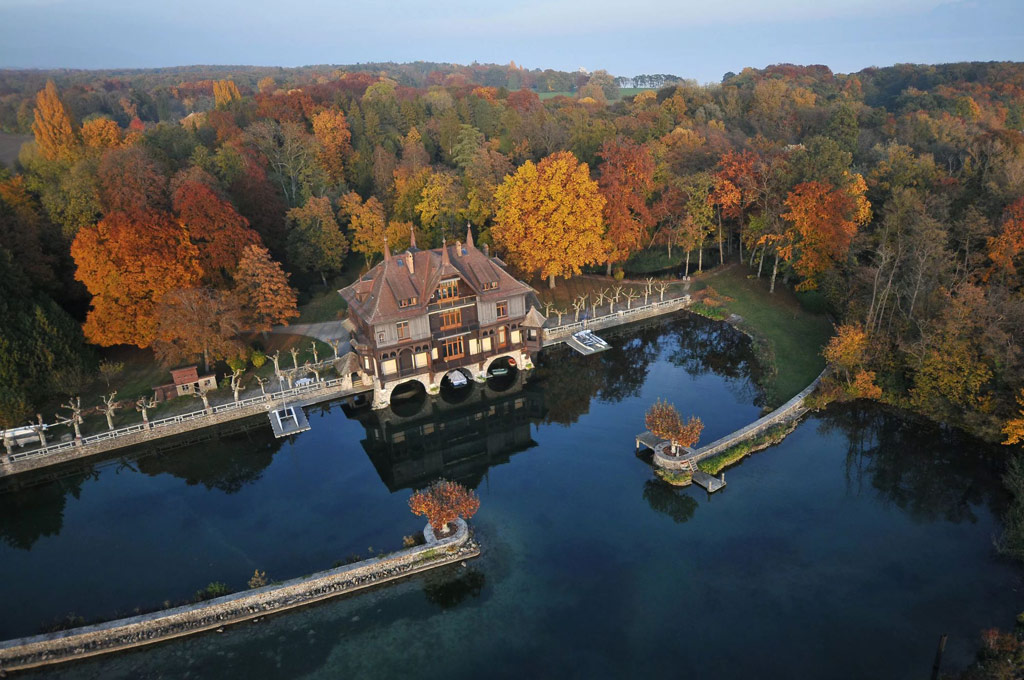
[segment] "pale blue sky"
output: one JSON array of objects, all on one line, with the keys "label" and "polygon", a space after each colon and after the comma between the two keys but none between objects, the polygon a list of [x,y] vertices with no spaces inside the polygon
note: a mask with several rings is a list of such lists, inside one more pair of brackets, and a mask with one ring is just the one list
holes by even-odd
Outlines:
[{"label": "pale blue sky", "polygon": [[841,73],[901,62],[932,63],[970,60],[1024,60],[1024,0],[717,0],[668,2],[661,0],[530,0],[526,2],[490,3],[477,0],[414,1],[274,0],[0,0],[0,67],[141,67],[208,64],[296,65],[377,61],[516,62],[529,68],[606,69],[614,74],[671,73],[704,81],[718,81],[725,72],[783,62],[822,63]]}]

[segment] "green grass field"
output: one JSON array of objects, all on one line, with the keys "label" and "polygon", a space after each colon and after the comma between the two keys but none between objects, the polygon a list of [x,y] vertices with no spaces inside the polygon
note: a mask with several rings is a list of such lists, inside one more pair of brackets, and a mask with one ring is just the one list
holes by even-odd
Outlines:
[{"label": "green grass field", "polygon": [[767,386],[769,399],[772,404],[781,404],[806,387],[821,371],[826,364],[820,352],[833,334],[832,322],[821,311],[820,297],[814,294],[796,294],[777,282],[775,294],[768,293],[769,279],[747,278],[751,271],[741,265],[735,265],[693,281],[692,292],[709,285],[722,294],[735,299],[725,305],[727,311],[742,316],[748,329],[765,339],[771,348],[777,373]]}]

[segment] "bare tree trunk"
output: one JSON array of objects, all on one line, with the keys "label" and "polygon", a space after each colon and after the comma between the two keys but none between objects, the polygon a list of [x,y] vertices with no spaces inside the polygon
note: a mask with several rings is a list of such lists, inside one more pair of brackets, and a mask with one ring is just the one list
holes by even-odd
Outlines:
[{"label": "bare tree trunk", "polygon": [[688,250],[686,255],[685,276],[689,276],[689,269],[690,251]]},{"label": "bare tree trunk", "polygon": [[762,246],[758,269],[757,279],[761,278],[763,266],[766,246]]},{"label": "bare tree trunk", "polygon": [[606,275],[611,277],[612,273],[612,263],[610,259],[609,259],[606,264]]},{"label": "bare tree trunk", "polygon": [[549,289],[554,289],[555,287],[555,276],[554,274],[550,274],[548,278],[548,281]]},{"label": "bare tree trunk", "polygon": [[703,271],[702,266],[702,259],[703,247],[701,246],[698,251],[698,273],[701,273]]},{"label": "bare tree trunk", "polygon": [[209,367],[209,353],[208,348],[204,346],[203,351],[204,364],[205,372],[209,373],[210,368]]},{"label": "bare tree trunk", "polygon": [[325,287],[326,288],[328,284],[325,275],[323,271],[319,272],[324,288]]},{"label": "bare tree trunk", "polygon": [[719,211],[718,220],[718,240],[720,256],[720,265],[724,263],[723,236],[722,229],[722,225],[721,214]]},{"label": "bare tree trunk", "polygon": [[770,293],[774,293],[776,278],[778,269],[779,257],[779,253],[776,249],[774,263],[770,287]]}]

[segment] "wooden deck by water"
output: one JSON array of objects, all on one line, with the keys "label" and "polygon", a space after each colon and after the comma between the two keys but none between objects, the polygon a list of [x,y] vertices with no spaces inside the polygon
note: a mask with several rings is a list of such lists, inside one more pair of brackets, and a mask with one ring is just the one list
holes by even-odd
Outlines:
[{"label": "wooden deck by water", "polygon": [[293,405],[270,411],[269,415],[269,419],[276,438],[280,438],[306,431],[312,429],[305,413],[301,407],[297,405]]}]

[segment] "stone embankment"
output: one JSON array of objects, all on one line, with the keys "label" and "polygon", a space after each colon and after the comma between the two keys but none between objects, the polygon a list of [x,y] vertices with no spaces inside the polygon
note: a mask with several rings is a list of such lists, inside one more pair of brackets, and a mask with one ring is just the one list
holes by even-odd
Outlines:
[{"label": "stone embankment", "polygon": [[465,521],[457,520],[454,534],[438,540],[428,528],[424,533],[427,543],[383,556],[275,584],[177,608],[49,634],[0,642],[0,672],[39,667],[133,648],[209,630],[219,630],[224,626],[273,614],[353,592],[442,566],[459,562],[480,555],[480,550]]},{"label": "stone embankment", "polygon": [[105,452],[228,422],[264,413],[284,405],[303,406],[353,395],[373,389],[370,385],[353,387],[351,377],[316,382],[312,384],[218,405],[205,409],[115,429],[110,431],[84,437],[79,441],[63,442],[25,451],[16,451],[7,456],[0,455],[0,478],[95,455]]},{"label": "stone embankment", "polygon": [[688,470],[696,473],[698,462],[722,452],[742,441],[756,436],[776,424],[797,420],[809,410],[805,404],[806,400],[815,390],[826,373],[824,370],[811,384],[784,404],[770,413],[742,428],[698,449],[687,448],[682,455],[672,456],[668,441],[662,441],[654,446],[653,462],[656,466],[669,470]]},{"label": "stone embankment", "polygon": [[689,294],[679,297],[624,309],[600,316],[576,322],[543,328],[543,346],[545,347],[564,342],[566,338],[578,331],[586,329],[593,330],[599,330],[635,322],[685,309],[692,302]]}]

